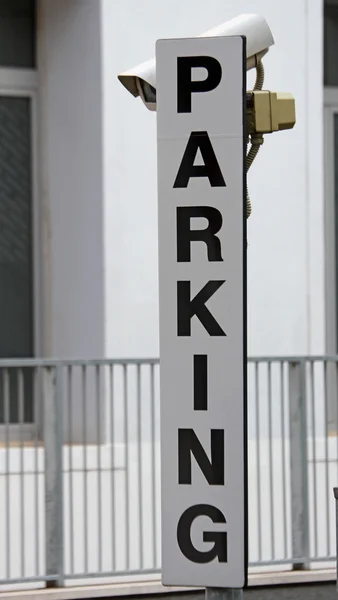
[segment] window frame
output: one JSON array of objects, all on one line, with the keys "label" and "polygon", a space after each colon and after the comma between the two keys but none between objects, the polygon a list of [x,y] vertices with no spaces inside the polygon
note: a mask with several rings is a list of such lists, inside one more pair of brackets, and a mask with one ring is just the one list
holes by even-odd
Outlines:
[{"label": "window frame", "polygon": [[[32,181],[32,264],[33,318],[33,356],[42,356],[43,342],[43,316],[42,255],[41,212],[39,198],[38,153],[38,75],[36,70],[0,67],[0,96],[10,96],[30,98],[31,107]],[[19,439],[23,442],[35,439],[37,429],[41,421],[39,414],[34,416],[34,423],[19,423],[0,424],[0,441],[6,438],[10,441],[15,441]]]},{"label": "window frame", "polygon": [[324,195],[325,201],[324,205],[325,241],[325,318],[326,340],[326,353],[335,356],[338,350],[337,327],[337,314],[338,310],[336,262],[336,242],[335,219],[335,181],[334,148],[334,116],[338,114],[338,88],[324,88]]}]

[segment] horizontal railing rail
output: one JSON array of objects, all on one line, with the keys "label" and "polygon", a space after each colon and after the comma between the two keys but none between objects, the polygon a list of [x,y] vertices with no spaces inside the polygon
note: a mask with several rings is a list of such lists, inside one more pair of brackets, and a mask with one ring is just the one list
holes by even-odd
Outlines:
[{"label": "horizontal railing rail", "polygon": [[[0,585],[41,582],[61,586],[70,581],[142,576],[160,572],[160,434],[159,361],[155,358],[86,360],[16,359],[0,360],[0,540]],[[249,493],[249,567],[301,569],[335,564],[335,517],[332,489],[338,482],[338,356],[250,357],[248,361],[248,471]]]}]

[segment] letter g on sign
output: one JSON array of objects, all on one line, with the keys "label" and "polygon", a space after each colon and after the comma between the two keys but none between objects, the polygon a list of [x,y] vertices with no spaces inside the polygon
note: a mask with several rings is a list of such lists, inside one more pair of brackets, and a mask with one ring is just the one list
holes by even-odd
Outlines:
[{"label": "letter g on sign", "polygon": [[203,552],[196,549],[191,540],[191,531],[192,525],[195,519],[200,516],[205,516],[210,518],[213,523],[226,523],[226,519],[220,510],[213,506],[205,504],[200,504],[189,507],[182,515],[179,520],[177,530],[177,538],[180,549],[186,558],[195,563],[203,564],[208,563],[217,558],[218,562],[227,563],[227,532],[210,532],[212,531],[203,532],[203,542],[213,542],[213,547],[209,550]]}]

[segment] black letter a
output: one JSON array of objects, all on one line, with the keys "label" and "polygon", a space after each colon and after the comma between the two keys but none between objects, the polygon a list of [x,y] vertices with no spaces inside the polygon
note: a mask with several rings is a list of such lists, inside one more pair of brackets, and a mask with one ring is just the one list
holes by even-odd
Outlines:
[{"label": "black letter a", "polygon": [[[173,188],[183,188],[187,187],[191,177],[208,177],[211,187],[225,187],[226,185],[209,137],[207,131],[201,131],[197,132],[192,132],[188,141]],[[204,161],[204,165],[198,165],[194,166],[194,162],[199,148]]]}]

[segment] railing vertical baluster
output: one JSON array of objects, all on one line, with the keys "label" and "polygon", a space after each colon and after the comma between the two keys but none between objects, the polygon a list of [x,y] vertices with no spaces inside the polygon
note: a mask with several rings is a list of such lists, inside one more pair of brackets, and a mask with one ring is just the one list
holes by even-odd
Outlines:
[{"label": "railing vertical baluster", "polygon": [[102,476],[101,453],[102,436],[101,427],[101,370],[100,366],[96,366],[95,371],[96,407],[97,440],[97,476],[98,480],[97,491],[98,519],[98,571],[102,572]]},{"label": "railing vertical baluster", "polygon": [[257,510],[258,532],[258,558],[260,562],[262,559],[262,529],[261,506],[261,475],[260,452],[260,413],[259,390],[259,366],[258,362],[255,362],[255,402],[256,424],[256,468],[257,490]]},{"label": "railing vertical baluster", "polygon": [[5,472],[6,494],[6,518],[5,522],[6,532],[6,576],[9,580],[11,571],[11,546],[10,542],[11,524],[11,490],[10,459],[10,440],[9,436],[10,420],[10,386],[8,369],[6,368],[2,371],[3,377],[4,407],[5,439],[5,449],[6,453],[5,460]]},{"label": "railing vertical baluster", "polygon": [[274,491],[273,468],[273,445],[272,422],[272,405],[271,372],[271,363],[269,360],[268,365],[268,420],[269,442],[269,471],[270,493],[270,529],[272,558],[274,561],[275,555],[275,546],[274,523]]},{"label": "railing vertical baluster", "polygon": [[114,410],[114,401],[115,397],[114,392],[114,366],[112,363],[110,366],[110,431],[111,453],[111,530],[112,552],[112,568],[114,573],[116,566],[116,527],[115,504],[115,434],[114,427],[115,429]]},{"label": "railing vertical baluster", "polygon": [[88,491],[87,472],[87,370],[84,364],[81,368],[81,378],[82,400],[82,432],[83,454],[83,496],[84,508],[83,512],[84,538],[84,572],[88,573],[88,499],[87,495]]},{"label": "railing vertical baluster", "polygon": [[307,430],[305,370],[305,362],[300,360],[289,364],[289,394],[290,416],[290,456],[292,523],[292,556],[294,561],[293,570],[300,570],[308,568],[309,550],[309,523],[308,492],[308,467],[307,444]]},{"label": "railing vertical baluster", "polygon": [[17,371],[18,406],[19,437],[20,451],[20,472],[19,476],[20,494],[20,567],[21,577],[25,577],[25,514],[24,491],[24,444],[23,435],[24,413],[24,377],[21,367]]},{"label": "railing vertical baluster", "polygon": [[326,552],[328,557],[330,554],[330,522],[329,518],[330,512],[329,489],[329,450],[328,446],[329,438],[328,406],[328,395],[327,391],[328,383],[327,379],[328,377],[327,361],[325,359],[324,364],[324,417],[325,445],[325,488],[326,510]]},{"label": "railing vertical baluster", "polygon": [[44,405],[44,429],[45,451],[45,503],[46,535],[46,574],[56,578],[47,582],[47,587],[64,586],[64,535],[63,512],[63,462],[62,458],[63,442],[62,404],[63,400],[62,387],[62,366],[57,366],[53,368],[45,368],[43,372],[44,378],[44,391],[43,395]]},{"label": "railing vertical baluster", "polygon": [[137,365],[137,451],[138,455],[137,459],[138,461],[138,507],[139,529],[139,544],[140,564],[140,568],[143,569],[143,506],[142,483],[142,442],[141,438],[142,434],[142,424],[141,401],[141,369],[140,365]]},{"label": "railing vertical baluster", "polygon": [[157,514],[156,491],[156,445],[155,414],[155,381],[154,364],[151,364],[150,369],[151,402],[151,442],[152,446],[151,459],[151,477],[152,499],[152,522],[153,544],[153,566],[157,566]]},{"label": "railing vertical baluster", "polygon": [[40,404],[41,400],[41,367],[34,369],[34,403],[33,401],[34,409],[33,415],[34,421],[34,483],[35,485],[34,494],[36,534],[35,557],[36,575],[40,575],[40,505],[39,482],[39,458],[38,435],[39,413],[39,409],[43,409]]},{"label": "railing vertical baluster", "polygon": [[310,396],[311,410],[312,432],[312,443],[313,485],[313,500],[314,522],[314,545],[315,557],[318,553],[318,522],[317,511],[318,513],[317,504],[317,467],[316,444],[316,411],[315,407],[314,384],[314,363],[315,362],[311,361],[310,366]]},{"label": "railing vertical baluster", "polygon": [[287,499],[286,476],[286,445],[285,422],[285,399],[284,376],[284,363],[282,360],[280,363],[281,393],[281,425],[282,447],[282,466],[283,508],[283,526],[284,548],[284,558],[287,559],[287,543],[288,539],[287,532]]},{"label": "railing vertical baluster", "polygon": [[73,494],[73,449],[72,445],[73,429],[73,413],[72,390],[72,380],[73,370],[70,364],[67,369],[67,390],[68,412],[68,445],[69,479],[69,536],[70,558],[70,573],[74,573],[74,517]]},{"label": "railing vertical baluster", "polygon": [[123,398],[124,414],[124,444],[125,472],[125,495],[126,517],[125,529],[126,531],[126,569],[129,570],[130,558],[130,546],[129,533],[130,529],[129,516],[129,448],[128,431],[129,427],[128,418],[128,376],[127,367],[124,363],[123,368],[124,396]]}]

